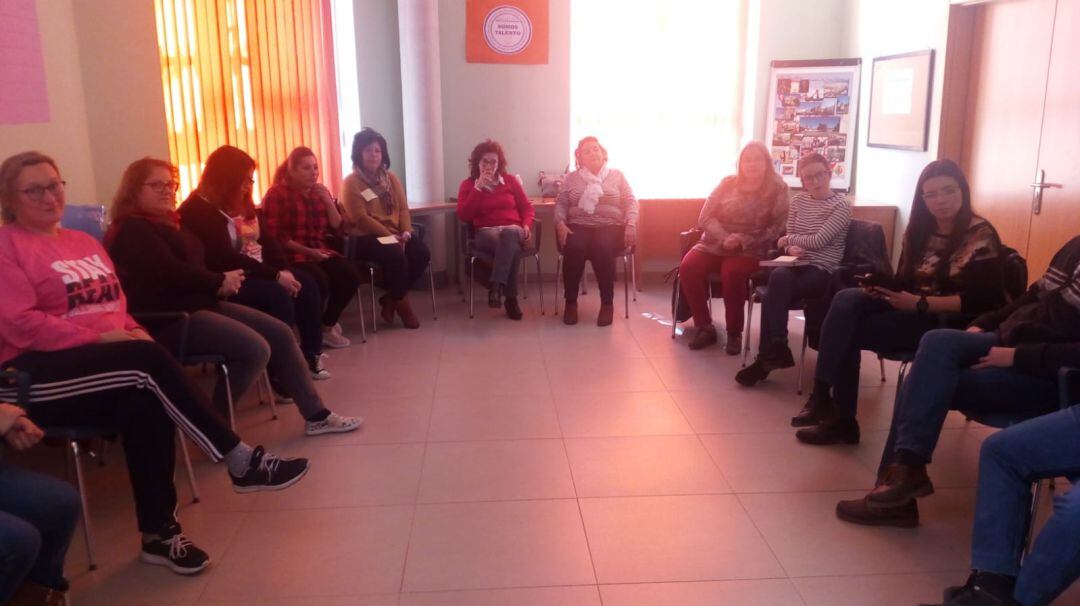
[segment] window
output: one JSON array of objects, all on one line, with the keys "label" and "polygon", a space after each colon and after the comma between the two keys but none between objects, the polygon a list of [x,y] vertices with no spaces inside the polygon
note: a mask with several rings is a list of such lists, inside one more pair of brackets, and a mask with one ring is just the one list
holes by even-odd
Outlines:
[{"label": "window", "polygon": [[630,4],[622,0],[592,0],[571,2],[571,146],[586,135],[596,135],[609,152],[612,166],[624,172],[639,198],[705,197],[724,175],[733,173],[741,134],[742,71],[744,46],[745,3],[737,0],[644,0]]},{"label": "window", "polygon": [[154,0],[171,160],[180,170],[181,198],[193,191],[207,155],[221,145],[231,144],[248,152],[258,163],[253,192],[257,201],[269,186],[275,169],[295,146],[310,146],[319,157],[324,182],[334,188],[341,178],[341,151],[329,0]]}]

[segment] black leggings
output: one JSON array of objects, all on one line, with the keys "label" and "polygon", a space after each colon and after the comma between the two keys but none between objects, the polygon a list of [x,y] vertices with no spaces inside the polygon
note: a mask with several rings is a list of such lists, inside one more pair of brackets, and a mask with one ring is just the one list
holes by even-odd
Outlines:
[{"label": "black leggings", "polygon": [[303,262],[294,264],[295,268],[308,273],[315,278],[323,297],[325,308],[322,318],[322,325],[328,327],[336,325],[342,313],[356,293],[361,280],[359,273],[352,262],[341,256],[332,256],[326,260],[317,262]]},{"label": "black leggings", "polygon": [[383,244],[378,241],[378,236],[369,235],[354,237],[354,261],[369,261],[377,263],[381,266],[383,279],[381,286],[385,289],[391,299],[398,300],[403,299],[409,289],[422,276],[430,261],[430,253],[424,242],[415,236],[409,239],[404,247],[394,244]]},{"label": "black leggings", "polygon": [[601,303],[612,304],[614,297],[614,285],[616,274],[615,258],[624,250],[624,227],[620,225],[612,226],[591,226],[569,225],[573,233],[567,236],[566,244],[563,251],[564,259],[564,276],[565,300],[572,303],[576,302],[580,289],[580,282],[584,274],[586,260],[591,262],[597,280]]},{"label": "black leggings", "polygon": [[[31,379],[29,417],[41,427],[76,425],[103,425],[116,428],[121,435],[134,495],[139,531],[155,534],[174,520],[176,492],[173,480],[175,461],[174,427],[178,427],[215,462],[239,444],[240,439],[211,407],[209,401],[190,384],[182,369],[162,346],[150,341],[124,341],[113,343],[88,345],[54,352],[26,352],[3,365],[29,373]],[[17,394],[14,387],[0,387],[0,400],[15,401]]]}]

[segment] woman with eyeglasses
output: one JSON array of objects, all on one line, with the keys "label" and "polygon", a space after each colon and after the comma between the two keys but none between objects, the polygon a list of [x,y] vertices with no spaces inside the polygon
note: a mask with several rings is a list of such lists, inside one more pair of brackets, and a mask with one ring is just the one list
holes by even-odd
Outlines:
[{"label": "woman with eyeglasses", "polygon": [[[206,250],[207,269],[223,272],[244,270],[245,279],[237,293],[230,298],[231,302],[251,307],[270,315],[290,326],[295,324],[299,332],[301,350],[314,380],[328,379],[331,375],[322,365],[322,294],[317,280],[308,272],[291,266],[277,240],[269,235],[254,206],[251,194],[251,185],[256,163],[247,153],[233,146],[222,146],[208,156],[198,186],[179,207],[180,223],[201,240]],[[173,187],[175,183],[160,182],[162,188]]]},{"label": "woman with eyeglasses", "polygon": [[[155,331],[154,338],[177,351],[183,338],[186,355],[223,355],[228,366],[227,387],[237,401],[265,369],[295,402],[305,421],[306,436],[354,431],[360,427],[361,419],[332,413],[322,402],[290,326],[259,310],[227,300],[238,293],[247,279],[245,268],[217,272],[206,267],[206,250],[200,239],[182,224],[174,208],[176,195],[168,188],[156,188],[149,185],[176,179],[176,169],[169,162],[146,157],[131,164],[125,171],[109,212],[113,221],[106,235],[106,246],[116,264],[120,279],[134,312],[189,312],[186,338],[179,323]],[[226,381],[218,381],[215,400],[219,407],[228,407]],[[250,190],[250,180],[244,180],[239,196]]]},{"label": "woman with eyeglasses", "polygon": [[758,356],[753,363],[736,374],[736,381],[745,386],[751,386],[766,378],[771,371],[794,366],[794,359],[787,340],[788,311],[794,302],[822,296],[828,287],[833,273],[843,259],[850,217],[850,207],[842,194],[830,189],[831,167],[825,156],[813,152],[797,161],[797,172],[805,189],[791,198],[785,235],[778,240],[778,248],[783,255],[794,257],[808,264],[789,267],[774,267],[769,274],[766,293],[762,299]]},{"label": "woman with eyeglasses", "polygon": [[[176,517],[177,496],[174,484],[175,431],[177,427],[215,462],[225,461],[235,492],[283,489],[297,482],[308,471],[307,459],[282,459],[243,442],[218,415],[166,349],[153,341],[145,329],[128,314],[127,301],[111,259],[98,241],[86,233],[60,227],[66,192],[56,161],[38,152],[25,152],[5,159],[0,168],[0,279],[4,293],[0,300],[0,368],[17,370],[30,378],[26,415],[36,426],[112,426],[120,433],[133,491],[138,528],[142,535],[140,560],[184,574],[196,574],[210,564],[209,556],[185,536]],[[0,401],[19,402],[22,394],[17,384],[0,383]],[[172,180],[172,172],[150,175],[155,180]]]},{"label": "woman with eyeglasses", "polygon": [[868,275],[862,287],[842,290],[833,299],[822,326],[813,390],[802,411],[792,419],[792,426],[805,428],[795,434],[801,442],[818,445],[859,443],[860,433],[856,418],[861,355],[862,349],[882,353],[915,351],[924,333],[942,326],[942,320],[960,328],[975,316],[996,309],[1005,303],[1002,269],[1002,245],[993,225],[973,212],[967,179],[957,164],[945,158],[926,165],[916,184],[909,223],[905,234],[896,278]]}]

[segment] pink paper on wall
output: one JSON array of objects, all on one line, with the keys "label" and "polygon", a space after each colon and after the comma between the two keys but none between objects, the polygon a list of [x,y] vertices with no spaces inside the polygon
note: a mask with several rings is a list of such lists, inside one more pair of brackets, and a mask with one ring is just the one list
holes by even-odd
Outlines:
[{"label": "pink paper on wall", "polygon": [[50,113],[41,43],[35,0],[0,0],[0,124],[17,124],[49,122]]}]

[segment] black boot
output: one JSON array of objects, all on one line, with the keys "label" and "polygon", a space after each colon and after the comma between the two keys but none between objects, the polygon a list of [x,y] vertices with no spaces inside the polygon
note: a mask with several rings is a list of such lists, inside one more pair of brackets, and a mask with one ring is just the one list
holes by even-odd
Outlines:
[{"label": "black boot", "polygon": [[[1012,597],[1016,579],[1010,576],[973,570],[966,583],[961,587],[952,587],[945,590],[944,595],[944,602],[939,606],[1020,606],[1018,602]],[[921,605],[925,606],[938,606],[936,605]]]},{"label": "black boot", "polygon": [[815,391],[810,396],[801,411],[791,419],[791,423],[792,427],[804,427],[816,425],[829,415],[833,413],[835,407],[829,395],[822,395]]},{"label": "black boot", "polygon": [[769,370],[767,370],[763,361],[763,356],[759,354],[753,363],[737,372],[735,376],[736,382],[743,386],[750,387],[767,378],[769,374]]},{"label": "black boot", "polygon": [[521,320],[523,317],[523,312],[519,306],[517,298],[509,296],[505,298],[505,310],[508,318],[514,320]]},{"label": "black boot", "polygon": [[860,440],[860,432],[858,424],[854,418],[848,419],[834,417],[820,422],[817,426],[804,428],[797,431],[796,436],[799,441],[807,444],[818,445],[849,444],[858,444]]},{"label": "black boot", "polygon": [[496,309],[502,306],[502,300],[501,302],[503,286],[497,283],[492,283],[489,288],[488,297],[488,307],[491,308]]}]

